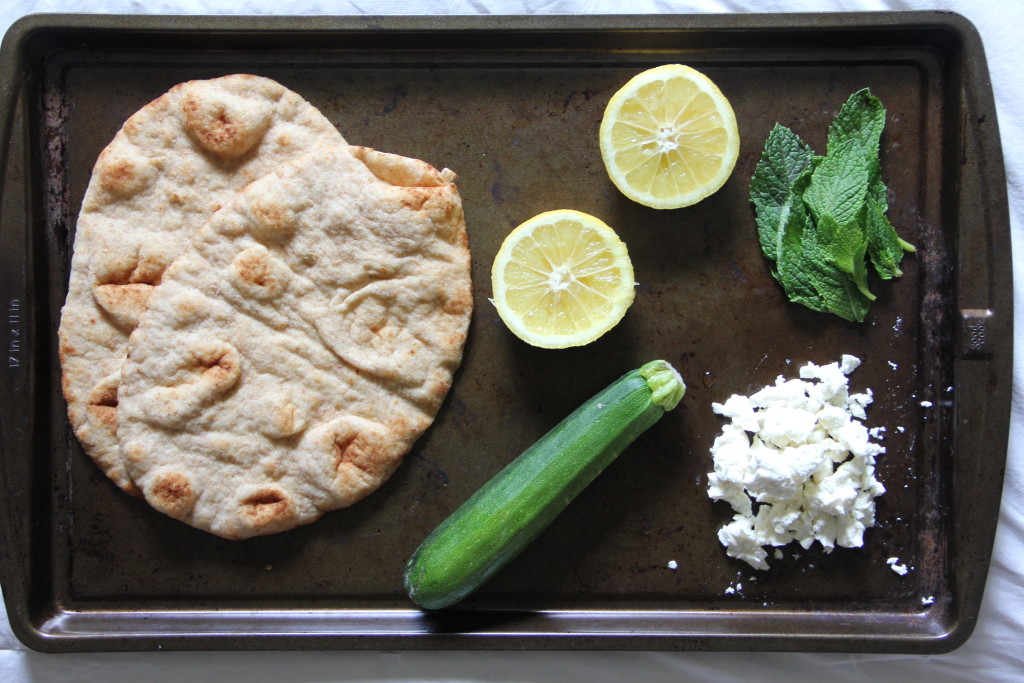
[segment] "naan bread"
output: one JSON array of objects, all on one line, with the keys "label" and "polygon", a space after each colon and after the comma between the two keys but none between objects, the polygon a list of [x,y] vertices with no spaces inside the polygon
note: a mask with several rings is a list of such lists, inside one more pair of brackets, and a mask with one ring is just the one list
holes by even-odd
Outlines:
[{"label": "naan bread", "polygon": [[365,149],[337,146],[317,151],[271,172],[231,199],[194,235],[189,249],[166,270],[131,338],[118,395],[119,432],[128,473],[153,507],[179,520],[229,539],[280,532],[362,499],[385,481],[434,418],[460,361],[472,307],[469,250],[461,204],[450,170],[438,171],[424,162]]},{"label": "naan bread", "polygon": [[270,79],[247,75],[233,75],[206,81],[193,81],[180,84],[133,115],[99,156],[86,192],[77,225],[69,288],[59,331],[64,393],[71,423],[86,452],[119,487],[135,493],[132,482],[123,469],[117,438],[117,390],[128,337],[155,286],[159,283],[167,266],[183,251],[193,233],[232,195],[284,162],[325,145],[345,144],[333,125],[303,98]]}]

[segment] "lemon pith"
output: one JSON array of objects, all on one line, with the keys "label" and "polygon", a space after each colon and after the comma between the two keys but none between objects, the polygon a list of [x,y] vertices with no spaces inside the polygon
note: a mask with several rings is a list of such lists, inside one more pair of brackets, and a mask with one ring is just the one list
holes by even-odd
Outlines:
[{"label": "lemon pith", "polygon": [[698,71],[684,65],[670,64],[640,72],[613,95],[606,107],[599,134],[601,152],[609,177],[622,193],[637,202],[655,208],[679,208],[694,204],[722,187],[734,168],[739,153],[739,134],[731,105],[715,84]]},{"label": "lemon pith", "polygon": [[611,228],[595,217],[574,210],[557,210],[543,213],[523,223],[506,237],[492,266],[493,301],[501,318],[513,333],[533,345],[545,348],[563,348],[582,345],[595,340],[617,324],[634,299],[634,274],[626,247]]}]

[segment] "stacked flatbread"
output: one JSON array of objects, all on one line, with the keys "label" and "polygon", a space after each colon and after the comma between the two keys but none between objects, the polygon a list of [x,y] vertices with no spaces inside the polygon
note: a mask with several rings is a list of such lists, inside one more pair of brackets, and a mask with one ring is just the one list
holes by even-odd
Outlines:
[{"label": "stacked flatbread", "polygon": [[85,450],[122,489],[141,494],[160,511],[228,539],[279,532],[315,520],[325,511],[347,506],[380,487],[433,419],[459,365],[471,309],[468,242],[454,175],[416,160],[348,146],[329,122],[297,95],[270,80],[251,76],[233,76],[179,85],[132,117],[99,158],[79,218],[70,285],[60,330],[64,388],[73,427]]}]

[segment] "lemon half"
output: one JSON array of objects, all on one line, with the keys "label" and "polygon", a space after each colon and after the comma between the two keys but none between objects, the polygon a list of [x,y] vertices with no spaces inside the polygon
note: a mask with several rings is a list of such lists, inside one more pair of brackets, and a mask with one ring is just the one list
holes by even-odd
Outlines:
[{"label": "lemon half", "polygon": [[600,149],[609,176],[622,193],[641,204],[658,209],[680,208],[694,204],[720,189],[732,172],[738,156],[740,143],[735,115],[729,102],[714,83],[700,72],[681,64],[669,64],[647,70],[635,76],[613,95],[606,107],[599,134]]},{"label": "lemon half", "polygon": [[584,345],[598,338],[619,322],[634,299],[634,272],[626,247],[613,230],[596,217],[575,210],[556,210],[539,214],[520,225],[506,237],[492,265],[493,302],[501,318],[513,333],[534,346],[553,349]]}]

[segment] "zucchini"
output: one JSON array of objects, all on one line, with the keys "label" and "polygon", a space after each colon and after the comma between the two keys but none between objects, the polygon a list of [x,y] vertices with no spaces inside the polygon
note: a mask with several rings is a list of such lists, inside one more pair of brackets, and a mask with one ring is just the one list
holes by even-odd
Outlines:
[{"label": "zucchini", "polygon": [[403,575],[405,590],[416,604],[426,609],[441,609],[465,598],[487,581],[534,540],[574,498],[634,440],[681,400],[686,387],[677,371],[666,361],[656,360],[629,372],[583,404],[478,490],[428,536],[409,559]]}]

